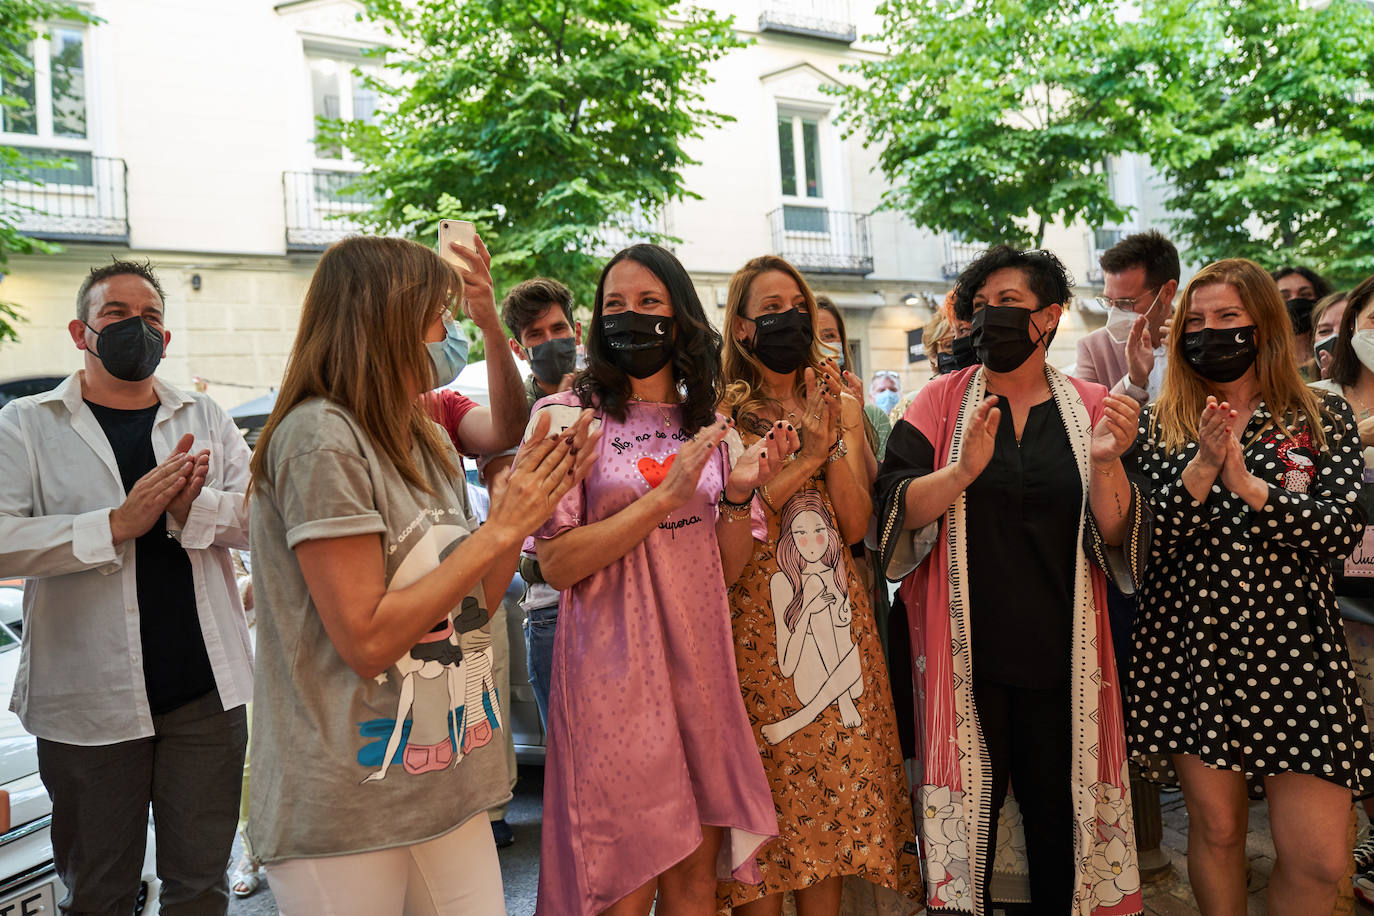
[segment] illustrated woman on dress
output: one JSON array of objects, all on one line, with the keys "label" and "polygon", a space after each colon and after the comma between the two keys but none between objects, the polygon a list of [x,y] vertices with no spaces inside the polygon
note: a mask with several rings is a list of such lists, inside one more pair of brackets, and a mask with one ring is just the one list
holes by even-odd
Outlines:
[{"label": "illustrated woman on dress", "polygon": [[885,912],[914,913],[921,901],[909,796],[899,752],[891,694],[870,602],[855,567],[850,545],[862,541],[871,511],[863,413],[832,360],[823,356],[816,334],[817,303],[799,272],[783,259],[767,255],[748,262],[732,279],[726,306],[725,403],[745,443],[764,441],[781,426],[801,431],[801,450],[759,493],[768,524],[729,594],[739,681],[778,812],[781,835],[758,853],[763,884],[741,881],[721,884],[721,904],[747,916],[780,914],[785,891],[794,893],[799,916],[832,916],[839,912],[846,877],[854,880],[852,893],[880,899]]},{"label": "illustrated woman on dress", "polygon": [[1028,903],[1034,913],[1139,914],[1142,907],[1128,784],[1123,714],[1112,647],[1104,573],[1139,574],[1144,525],[1140,494],[1125,476],[1119,457],[1135,440],[1137,405],[1099,385],[1068,378],[1046,363],[1046,354],[1072,290],[1065,269],[1054,255],[998,246],[970,265],[958,279],[959,312],[973,315],[972,343],[981,365],[938,376],[923,388],[892,432],[877,484],[882,559],[890,580],[906,576],[900,591],[908,614],[917,690],[918,809],[928,904],[937,912],[991,916],[995,907]]},{"label": "illustrated woman on dress", "polygon": [[1347,828],[1352,797],[1371,787],[1369,737],[1338,614],[1330,563],[1350,555],[1365,527],[1357,499],[1364,466],[1355,418],[1345,401],[1304,386],[1293,356],[1293,329],[1275,283],[1255,263],[1235,258],[1206,266],[1190,280],[1168,336],[1169,362],[1161,396],[1141,417],[1138,443],[1126,462],[1151,483],[1154,521],[1148,568],[1140,594],[1129,696],[1131,749],[1145,776],[1181,785],[1189,816],[1188,875],[1203,914],[1243,914],[1246,906],[1247,776],[1262,779],[1277,858],[1267,892],[1270,913],[1329,913],[1350,857]]},{"label": "illustrated woman on dress", "polygon": [[[547,519],[562,495],[580,482],[596,444],[587,411],[556,438],[547,436],[547,418],[536,424],[485,524],[477,528],[452,446],[418,400],[420,393],[452,381],[458,365],[447,357],[462,336],[452,316],[465,288],[461,275],[428,249],[400,239],[356,237],[327,249],[313,276],[280,393],[253,455],[252,553],[257,625],[250,831],[254,851],[264,861],[281,913],[404,914],[504,913],[501,874],[486,811],[510,796],[505,757],[499,746],[462,747],[463,721],[484,715],[481,698],[462,690],[463,672],[481,672],[490,655],[459,638],[488,627],[488,593],[497,601],[510,577],[521,541]],[[467,276],[486,276],[485,249],[468,259]],[[408,721],[409,745],[399,739]]]},{"label": "illustrated woman on dress", "polygon": [[537,402],[531,424],[550,421],[555,431],[590,407],[601,423],[596,461],[586,481],[568,493],[535,539],[543,577],[562,594],[554,654],[537,912],[543,916],[646,915],[657,899],[658,913],[714,914],[717,878],[759,879],[754,853],[777,829],[777,816],[744,708],[735,669],[726,586],[738,576],[763,530],[755,489],[769,483],[797,444],[796,433],[779,422],[747,451],[716,405],[721,395],[720,336],[710,325],[687,273],[671,253],[656,245],[636,245],[617,254],[600,275],[587,342],[588,364],[572,388]]}]

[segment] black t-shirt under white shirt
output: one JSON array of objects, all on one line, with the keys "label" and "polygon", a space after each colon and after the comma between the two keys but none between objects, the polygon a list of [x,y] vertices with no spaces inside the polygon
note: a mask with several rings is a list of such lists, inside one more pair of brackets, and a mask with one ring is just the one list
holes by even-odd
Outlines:
[{"label": "black t-shirt under white shirt", "polygon": [[[208,693],[216,686],[200,625],[190,560],[180,543],[168,536],[164,513],[147,532],[135,539],[136,582],[144,676],[151,714],[162,715]],[[160,404],[134,410],[115,409],[86,401],[102,428],[114,454],[126,495],[139,479],[158,465],[150,436]]]}]

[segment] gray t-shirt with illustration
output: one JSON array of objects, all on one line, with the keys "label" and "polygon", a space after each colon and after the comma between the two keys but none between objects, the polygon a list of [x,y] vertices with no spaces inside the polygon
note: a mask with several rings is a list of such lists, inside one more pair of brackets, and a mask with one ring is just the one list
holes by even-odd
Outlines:
[{"label": "gray t-shirt with illustration", "polygon": [[480,583],[437,628],[375,679],[362,679],[339,657],[311,598],[293,550],[303,541],[372,534],[381,540],[387,589],[406,587],[435,568],[477,526],[461,478],[451,481],[441,468],[417,456],[418,467],[436,491],[433,496],[408,484],[343,407],[318,398],[298,405],[282,420],[269,441],[264,478],[255,485],[251,536],[258,635],[252,731],[249,833],[255,852],[269,863],[291,858],[348,854],[416,843],[439,836],[509,797],[507,768],[498,730],[502,727],[492,671],[491,633]]}]

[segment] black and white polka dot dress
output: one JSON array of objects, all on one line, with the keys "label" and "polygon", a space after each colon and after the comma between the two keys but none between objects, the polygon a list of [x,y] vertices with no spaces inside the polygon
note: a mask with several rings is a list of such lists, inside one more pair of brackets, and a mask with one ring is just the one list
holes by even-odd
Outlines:
[{"label": "black and white polka dot dress", "polygon": [[1197,451],[1194,444],[1172,455],[1151,439],[1149,409],[1142,412],[1140,434],[1125,464],[1151,487],[1152,540],[1135,623],[1132,667],[1128,685],[1128,737],[1131,753],[1147,778],[1171,784],[1177,782],[1169,754],[1195,754],[1208,766],[1262,776],[1291,772],[1315,775],[1362,794],[1374,786],[1370,739],[1334,596],[1330,560],[1348,555],[1363,534],[1363,514],[1355,503],[1364,467],[1353,414],[1344,400],[1326,396],[1324,425],[1327,449],[1320,452],[1306,423],[1295,425],[1291,438],[1272,425],[1251,442],[1271,418],[1263,403],[1256,409],[1242,438],[1249,470],[1270,486],[1268,501],[1258,513],[1217,481],[1204,504],[1194,502],[1180,474]]}]

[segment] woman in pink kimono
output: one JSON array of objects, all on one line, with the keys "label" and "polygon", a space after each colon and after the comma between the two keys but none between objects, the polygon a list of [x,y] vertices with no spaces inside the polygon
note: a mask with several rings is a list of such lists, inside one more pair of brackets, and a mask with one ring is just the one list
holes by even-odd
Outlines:
[{"label": "woman in pink kimono", "polygon": [[571,389],[536,402],[531,423],[548,412],[553,430],[573,422],[585,406],[594,409],[602,427],[597,456],[586,480],[567,494],[535,539],[543,576],[562,592],[551,685],[538,904],[539,916],[646,916],[657,899],[659,913],[713,914],[717,879],[762,880],[754,853],[778,831],[773,801],[740,692],[726,589],[752,555],[754,539],[767,531],[753,491],[771,480],[799,440],[783,423],[746,451],[731,423],[714,410],[721,392],[720,335],[709,324],[687,273],[672,254],[655,245],[636,245],[617,254],[603,271],[594,303],[586,369]]},{"label": "woman in pink kimono", "polygon": [[1121,916],[1142,912],[1127,776],[1123,717],[1106,608],[1104,570],[1116,569],[1129,579],[1141,564],[1141,499],[1119,462],[1136,435],[1137,404],[1095,384],[1069,379],[1044,361],[1071,287],[1063,266],[1052,254],[997,246],[961,274],[956,290],[974,309],[972,344],[982,364],[939,377],[925,386],[894,429],[877,483],[881,553],[889,579],[900,580],[912,630],[919,765],[915,782],[929,911],[992,916],[993,907],[1028,903],[1038,915]]}]

